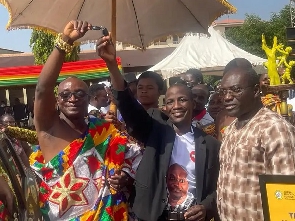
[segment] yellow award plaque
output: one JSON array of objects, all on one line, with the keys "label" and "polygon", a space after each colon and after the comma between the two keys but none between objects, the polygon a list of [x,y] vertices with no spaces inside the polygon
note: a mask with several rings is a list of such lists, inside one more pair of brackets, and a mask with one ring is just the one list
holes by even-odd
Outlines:
[{"label": "yellow award plaque", "polygon": [[295,176],[281,175],[260,175],[259,178],[260,187],[264,218],[265,221],[291,221],[295,220]]}]

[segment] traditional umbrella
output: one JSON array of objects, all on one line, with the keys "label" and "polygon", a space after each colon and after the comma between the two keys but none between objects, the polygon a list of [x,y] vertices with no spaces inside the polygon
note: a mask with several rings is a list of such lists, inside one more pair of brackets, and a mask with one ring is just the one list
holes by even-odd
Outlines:
[{"label": "traditional umbrella", "polygon": [[[62,32],[66,24],[71,20],[82,20],[87,21],[93,25],[102,25],[112,30],[112,37],[114,42],[118,41],[124,43],[131,44],[143,49],[156,39],[173,34],[189,32],[196,32],[207,33],[208,27],[218,17],[226,13],[233,13],[237,10],[225,0],[129,0],[111,1],[105,0],[23,0],[19,1],[13,0],[0,0],[1,3],[8,9],[10,17],[7,25],[7,29],[25,28],[42,28],[56,32]],[[86,42],[96,40],[100,36],[95,32],[90,31],[80,40]],[[111,109],[115,111],[114,105],[111,105]]]},{"label": "traditional umbrella", "polygon": [[[113,0],[23,0],[19,1],[13,0],[0,0],[1,3],[8,9],[10,17],[9,21],[7,25],[7,29],[40,27],[58,32],[62,32],[66,24],[71,20],[82,20],[90,22],[93,25],[102,25],[111,30],[113,38],[120,42],[134,45],[140,48],[145,48],[156,39],[173,34],[189,32],[196,32],[207,33],[208,26],[218,17],[226,13],[230,13],[235,12],[235,8],[225,0],[135,0],[121,0],[119,1]],[[89,31],[80,41],[87,41],[96,40],[99,36],[97,32]]]}]

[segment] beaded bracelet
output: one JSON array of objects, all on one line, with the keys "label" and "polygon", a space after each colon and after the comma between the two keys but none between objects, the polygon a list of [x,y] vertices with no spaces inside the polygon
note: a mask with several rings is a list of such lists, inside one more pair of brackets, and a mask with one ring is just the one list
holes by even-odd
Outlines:
[{"label": "beaded bracelet", "polygon": [[62,37],[62,33],[59,33],[57,36],[56,40],[55,41],[55,47],[59,49],[60,50],[65,51],[67,53],[71,53],[74,47],[74,45],[71,45],[64,41]]}]

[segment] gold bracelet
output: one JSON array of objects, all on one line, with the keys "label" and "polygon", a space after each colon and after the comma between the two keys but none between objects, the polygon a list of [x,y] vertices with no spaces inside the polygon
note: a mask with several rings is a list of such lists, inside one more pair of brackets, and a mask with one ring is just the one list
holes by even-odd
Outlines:
[{"label": "gold bracelet", "polygon": [[61,33],[60,32],[57,36],[56,40],[55,41],[55,47],[56,47],[61,50],[66,52],[67,53],[71,53],[74,47],[74,45],[71,45],[64,41],[62,37],[63,34]]}]

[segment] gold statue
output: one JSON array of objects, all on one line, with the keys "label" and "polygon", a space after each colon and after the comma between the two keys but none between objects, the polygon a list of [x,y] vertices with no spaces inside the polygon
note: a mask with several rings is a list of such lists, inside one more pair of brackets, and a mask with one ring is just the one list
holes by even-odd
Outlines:
[{"label": "gold statue", "polygon": [[289,82],[289,84],[293,84],[293,80],[291,78],[291,71],[293,67],[294,65],[295,67],[295,61],[290,61],[288,64],[286,61],[285,66],[286,67],[283,75],[282,76],[282,84],[285,84],[286,80],[290,81]]},{"label": "gold statue", "polygon": [[277,42],[277,37],[275,36],[273,40],[273,47],[271,48],[268,47],[265,40],[265,36],[263,33],[262,38],[262,48],[265,52],[267,56],[268,61],[264,64],[268,69],[268,73],[270,80],[270,85],[279,85],[281,84],[279,75],[277,70],[276,55],[277,49],[282,47],[282,45],[278,45]]},{"label": "gold statue", "polygon": [[278,50],[281,54],[282,52],[282,55],[277,57],[277,59],[279,59],[280,60],[278,64],[278,66],[279,68],[282,64],[287,67],[288,66],[287,59],[292,50],[292,47],[287,46],[284,51],[283,46],[284,48],[283,44],[280,44],[277,49],[277,52]]},{"label": "gold statue", "polygon": [[268,61],[267,61],[263,63],[264,66],[267,70],[268,68]]}]

